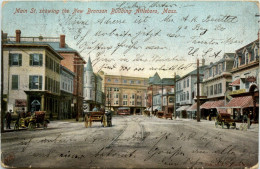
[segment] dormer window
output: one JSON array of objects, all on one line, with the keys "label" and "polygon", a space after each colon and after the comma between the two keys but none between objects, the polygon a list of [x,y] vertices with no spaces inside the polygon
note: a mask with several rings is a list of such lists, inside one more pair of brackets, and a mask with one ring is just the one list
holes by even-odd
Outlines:
[{"label": "dormer window", "polygon": [[218,66],[219,74],[221,74],[222,70],[221,71],[222,68],[220,63]]},{"label": "dormer window", "polygon": [[[233,68],[237,68],[238,66],[238,56],[236,56],[234,60],[234,63]],[[222,70],[223,70],[223,69],[222,68]]]},{"label": "dormer window", "polygon": [[257,59],[258,53],[258,49],[256,45],[254,49],[254,54],[250,56],[252,57],[250,59],[251,62],[255,60],[256,57]]},{"label": "dormer window", "polygon": [[245,64],[248,64],[249,58],[249,54],[247,50],[245,53]]}]

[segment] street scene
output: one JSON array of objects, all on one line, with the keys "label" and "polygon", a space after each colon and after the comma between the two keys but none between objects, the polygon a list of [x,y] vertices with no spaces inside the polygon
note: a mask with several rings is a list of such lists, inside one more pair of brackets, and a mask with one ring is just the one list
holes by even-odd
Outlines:
[{"label": "street scene", "polygon": [[90,1],[38,2],[34,1],[22,2],[6,2],[2,3],[1,60],[1,151],[2,168],[31,168],[258,168],[259,144],[259,46],[260,28],[259,2],[185,2],[156,1],[146,2],[104,2]]},{"label": "street scene", "polygon": [[135,116],[119,116],[113,117],[113,127],[106,128],[102,127],[100,123],[93,123],[93,127],[86,129],[83,122],[71,122],[55,121],[50,124],[46,130],[40,129],[33,131],[25,131],[4,133],[2,136],[2,146],[3,156],[9,166],[18,167],[47,168],[51,166],[54,168],[61,168],[65,166],[73,169],[76,165],[80,168],[100,167],[113,168],[141,168],[144,166],[148,168],[202,168],[240,168],[251,167],[257,164],[258,160],[258,149],[254,148],[258,146],[258,125],[253,125],[251,129],[247,131],[229,129],[215,128],[213,122],[204,120],[199,123],[191,119],[167,120],[144,116],[137,115]]}]

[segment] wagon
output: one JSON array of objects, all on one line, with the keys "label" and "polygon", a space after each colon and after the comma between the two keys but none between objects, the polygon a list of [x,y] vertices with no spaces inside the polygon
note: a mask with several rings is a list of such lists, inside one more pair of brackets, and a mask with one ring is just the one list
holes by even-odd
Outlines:
[{"label": "wagon", "polygon": [[223,129],[225,125],[229,130],[230,126],[233,126],[235,130],[236,129],[236,125],[235,120],[231,119],[231,115],[227,113],[219,113],[216,119],[215,125],[217,128],[219,124]]},{"label": "wagon", "polygon": [[48,119],[45,119],[45,116],[46,112],[44,111],[35,111],[33,115],[26,117],[17,119],[17,120],[14,127],[15,130],[19,130],[19,128],[23,128],[36,129],[34,128],[38,127],[36,128],[43,127],[44,129],[47,128],[49,121]]},{"label": "wagon", "polygon": [[107,125],[107,116],[106,116],[104,111],[90,111],[92,112],[87,112],[85,115],[85,120],[84,118],[85,124],[86,129],[87,127],[91,127],[93,122],[101,122],[101,123],[105,128]]}]

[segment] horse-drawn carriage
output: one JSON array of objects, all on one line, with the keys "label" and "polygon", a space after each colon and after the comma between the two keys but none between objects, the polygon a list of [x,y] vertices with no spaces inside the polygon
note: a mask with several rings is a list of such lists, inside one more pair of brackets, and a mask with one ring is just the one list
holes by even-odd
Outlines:
[{"label": "horse-drawn carriage", "polygon": [[49,121],[48,119],[45,119],[45,116],[46,112],[44,111],[37,111],[32,114],[33,115],[29,115],[26,117],[21,117],[16,120],[14,128],[15,130],[19,130],[19,128],[24,128],[35,129],[36,127],[38,128],[42,126],[44,129],[47,128]]},{"label": "horse-drawn carriage", "polygon": [[101,122],[102,126],[105,127],[112,127],[112,112],[108,110],[109,111],[100,110],[102,111],[91,111],[86,113],[85,116],[85,120],[84,118],[85,124],[86,129],[87,127],[91,127],[93,122]]},{"label": "horse-drawn carriage", "polygon": [[236,125],[235,120],[231,119],[231,115],[227,113],[219,113],[216,119],[215,126],[218,127],[218,125],[222,126],[223,129],[225,125],[226,125],[229,130],[230,126],[233,126],[235,130],[236,129]]}]

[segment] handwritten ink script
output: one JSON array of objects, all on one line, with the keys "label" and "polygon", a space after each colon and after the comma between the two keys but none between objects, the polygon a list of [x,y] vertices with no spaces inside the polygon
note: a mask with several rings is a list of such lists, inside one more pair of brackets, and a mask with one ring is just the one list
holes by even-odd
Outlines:
[{"label": "handwritten ink script", "polygon": [[[81,6],[76,5],[61,7],[46,6],[41,8],[37,7],[13,7],[12,17],[27,16],[36,16],[47,26],[52,20],[58,24],[56,34],[65,34],[69,45],[79,51],[81,55],[86,58],[90,56],[93,61],[94,69],[98,70],[102,70],[108,73],[117,71],[130,73],[139,72],[145,73],[158,71],[170,73],[180,70],[186,71],[193,70],[196,58],[205,58],[209,62],[217,60],[225,53],[234,53],[237,48],[243,44],[247,43],[246,39],[237,34],[242,34],[253,33],[248,30],[242,29],[246,22],[244,16],[237,12],[226,10],[223,12],[212,12],[211,8],[217,10],[218,3],[207,3],[183,2],[111,2],[101,3],[97,6],[94,2],[81,3]],[[257,17],[250,15],[258,25]],[[200,8],[200,12],[196,9]]]}]

